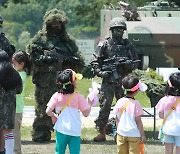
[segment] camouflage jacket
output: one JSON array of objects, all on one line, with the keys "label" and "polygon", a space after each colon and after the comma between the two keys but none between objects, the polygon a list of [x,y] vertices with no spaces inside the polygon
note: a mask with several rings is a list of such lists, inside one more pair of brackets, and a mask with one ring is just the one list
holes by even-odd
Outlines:
[{"label": "camouflage jacket", "polygon": [[[47,87],[51,86],[50,84],[54,83],[57,71],[61,71],[62,70],[64,66],[63,65],[63,57],[69,57],[74,56],[79,57],[78,52],[78,48],[73,39],[69,36],[65,38],[60,36],[47,35],[47,33],[42,30],[33,38],[32,44],[28,45],[27,51],[29,52],[32,58],[33,64],[33,83],[37,84],[43,87]],[[59,60],[58,61],[54,62],[50,64],[45,63],[41,60],[41,56],[46,56],[55,57]],[[48,79],[51,83],[49,84],[47,81]]]},{"label": "camouflage jacket", "polygon": [[[114,60],[115,58],[124,60],[124,64],[127,60],[135,61],[139,59],[138,58],[133,45],[132,44],[128,39],[123,39],[122,43],[120,44],[115,44],[112,40],[111,38],[106,39],[106,40],[99,43],[97,48],[92,56],[91,63],[91,65],[93,69],[95,75],[97,75],[99,70],[100,71],[114,71],[112,70],[114,69],[118,69],[116,70],[119,75],[119,78],[121,78],[128,74],[128,73],[132,72],[133,69],[137,68],[137,64],[133,63],[129,63],[129,65],[121,65],[115,66],[116,61]],[[115,78],[114,80],[113,73],[112,74],[108,79],[110,82],[117,82]],[[108,68],[108,70],[107,70],[103,68]],[[107,64],[107,67],[103,67],[106,66]],[[113,68],[114,67],[115,67],[117,68]]]},{"label": "camouflage jacket", "polygon": [[11,58],[15,51],[15,47],[11,44],[10,43],[8,39],[6,37],[4,33],[0,33],[0,49],[1,49],[7,52],[10,58]]}]

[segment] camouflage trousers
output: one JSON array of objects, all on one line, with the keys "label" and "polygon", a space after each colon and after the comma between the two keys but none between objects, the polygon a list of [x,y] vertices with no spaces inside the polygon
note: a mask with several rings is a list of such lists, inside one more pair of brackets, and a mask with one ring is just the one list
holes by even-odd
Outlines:
[{"label": "camouflage trousers", "polygon": [[99,98],[100,105],[100,109],[99,114],[96,120],[95,119],[96,128],[99,129],[101,127],[105,127],[108,121],[109,116],[111,109],[112,102],[115,95],[116,100],[117,100],[124,96],[124,94],[121,83],[117,83],[107,82],[104,80],[102,82],[100,94],[100,100]]},{"label": "camouflage trousers", "polygon": [[0,86],[0,130],[3,129],[14,129],[15,118],[16,106],[16,91],[14,90],[4,91]]},{"label": "camouflage trousers", "polygon": [[33,124],[32,140],[37,142],[41,142],[48,141],[51,139],[51,130],[53,129],[53,125],[50,117],[48,116],[47,115],[45,111],[47,106],[46,106],[50,99],[53,94],[54,94],[56,90],[55,86],[54,88],[41,88],[37,86],[36,85],[35,93],[36,107],[35,111],[36,117]]}]

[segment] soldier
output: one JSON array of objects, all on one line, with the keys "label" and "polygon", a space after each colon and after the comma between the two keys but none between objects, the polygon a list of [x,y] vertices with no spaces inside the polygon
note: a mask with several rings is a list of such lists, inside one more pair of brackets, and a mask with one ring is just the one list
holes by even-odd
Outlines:
[{"label": "soldier", "polygon": [[67,33],[65,27],[68,21],[67,17],[65,16],[64,12],[57,9],[53,9],[49,11],[44,15],[44,26],[33,39],[31,44],[27,46],[27,50],[31,56],[33,65],[32,80],[35,85],[35,93],[36,107],[35,114],[36,112],[36,117],[34,121],[33,126],[32,140],[36,142],[40,142],[49,141],[51,138],[51,130],[53,126],[51,120],[51,118],[47,116],[45,112],[46,106],[52,95],[56,90],[56,75],[57,71],[60,71],[66,68],[70,68],[78,72],[82,69],[80,62],[83,61],[79,59],[80,55],[78,55],[78,48],[75,43],[71,36]]},{"label": "soldier", "polygon": [[[13,53],[14,55],[15,49],[14,45],[12,45],[6,37],[4,33],[2,32],[0,32],[0,49],[1,49],[7,52],[11,60]],[[0,17],[0,30],[1,30],[3,22],[3,20],[1,16]]]},{"label": "soldier", "polygon": [[134,69],[137,67],[137,56],[133,46],[129,41],[128,39],[123,39],[123,35],[125,30],[127,29],[125,21],[121,18],[117,17],[111,20],[110,25],[110,30],[112,34],[112,38],[110,38],[110,37],[99,43],[97,48],[95,52],[92,57],[91,64],[93,69],[94,75],[98,75],[97,76],[102,78],[102,83],[100,93],[100,108],[99,115],[95,121],[96,127],[97,130],[98,128],[99,133],[94,139],[94,141],[98,142],[106,140],[106,136],[105,131],[109,116],[114,95],[116,95],[115,96],[117,100],[124,96],[124,94],[121,83],[122,78],[129,73]]}]

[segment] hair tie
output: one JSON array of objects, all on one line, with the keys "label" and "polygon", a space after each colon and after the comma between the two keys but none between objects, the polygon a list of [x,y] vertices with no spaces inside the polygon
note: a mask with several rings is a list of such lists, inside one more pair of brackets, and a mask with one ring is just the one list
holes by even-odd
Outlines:
[{"label": "hair tie", "polygon": [[72,72],[72,81],[75,81],[75,79],[81,80],[83,77],[83,75],[78,73],[77,73],[71,69],[66,69],[69,70]]},{"label": "hair tie", "polygon": [[168,80],[168,84],[171,89],[173,87],[171,82],[172,81]]},{"label": "hair tie", "polygon": [[67,85],[71,84],[70,80],[69,82],[63,83],[63,89],[66,89],[66,85]]}]

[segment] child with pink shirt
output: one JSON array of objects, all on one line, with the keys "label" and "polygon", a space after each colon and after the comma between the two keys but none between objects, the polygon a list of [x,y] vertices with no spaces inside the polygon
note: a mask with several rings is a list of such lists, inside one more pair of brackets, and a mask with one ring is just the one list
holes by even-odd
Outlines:
[{"label": "child with pink shirt", "polygon": [[125,92],[125,96],[119,99],[116,104],[114,108],[114,112],[116,115],[117,136],[116,140],[117,144],[118,154],[125,154],[129,153],[138,154],[140,153],[140,142],[145,142],[146,138],[144,132],[143,125],[141,120],[141,116],[145,113],[143,113],[143,109],[140,104],[134,97],[138,94],[139,90],[142,91],[146,91],[147,87],[148,86],[140,82],[138,77],[131,75],[127,75],[129,76],[124,77],[122,81],[122,86]]},{"label": "child with pink shirt", "polygon": [[[165,154],[173,154],[173,149],[175,144],[176,148],[176,154],[180,154],[180,72],[176,72],[171,74],[167,83],[165,91],[165,96],[159,100],[158,105],[157,103],[156,108],[159,112],[159,117],[163,119],[166,118],[166,120],[163,126],[163,130],[165,147]],[[172,111],[170,114],[168,113],[171,111]]]},{"label": "child with pink shirt", "polygon": [[[82,75],[80,74],[75,73],[74,71],[70,69],[65,69],[67,70],[62,71],[57,74],[57,86],[58,92],[54,93],[47,105],[47,107],[46,111],[47,115],[51,117],[54,124],[54,128],[56,131],[56,154],[64,154],[66,150],[66,147],[68,144],[70,153],[74,153],[79,154],[80,152],[80,144],[81,126],[80,111],[82,112],[83,116],[87,117],[90,114],[91,108],[93,101],[87,100],[84,97],[84,96],[78,93],[74,92],[74,91],[76,87],[76,79],[82,79]],[[56,113],[54,113],[54,108]]]}]

